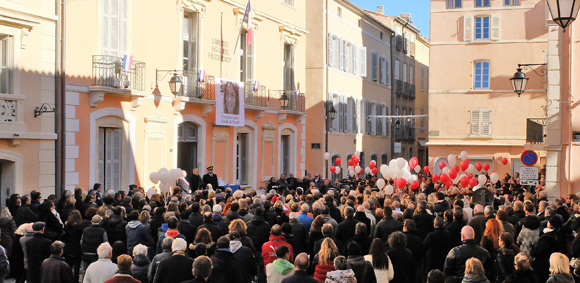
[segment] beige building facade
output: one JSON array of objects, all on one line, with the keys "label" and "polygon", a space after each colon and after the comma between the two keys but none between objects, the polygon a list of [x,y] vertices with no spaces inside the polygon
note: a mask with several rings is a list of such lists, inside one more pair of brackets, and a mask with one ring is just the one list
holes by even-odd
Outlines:
[{"label": "beige building facade", "polygon": [[[318,173],[334,179],[348,176],[347,161],[357,151],[361,151],[360,166],[365,168],[371,160],[375,160],[377,164],[386,163],[392,158],[390,145],[391,141],[390,126],[385,118],[375,117],[391,114],[391,89],[392,85],[390,72],[391,56],[391,48],[390,39],[393,31],[347,0],[330,0],[328,1],[306,1],[306,27],[309,32],[308,39],[308,49],[315,51],[306,53],[306,85],[310,93],[306,98],[307,117],[306,142],[306,168],[309,173]],[[324,152],[329,152],[331,156],[328,166],[338,166],[342,169],[337,175],[325,170]],[[337,111],[335,120],[329,121],[329,130],[326,132],[326,112],[331,106]],[[344,161],[339,165],[335,163],[336,158],[340,158]]]}]

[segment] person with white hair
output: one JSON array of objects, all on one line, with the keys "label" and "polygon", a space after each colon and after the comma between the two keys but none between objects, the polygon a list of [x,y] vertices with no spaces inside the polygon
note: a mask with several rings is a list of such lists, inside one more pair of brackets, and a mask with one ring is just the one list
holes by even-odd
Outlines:
[{"label": "person with white hair", "polygon": [[112,252],[112,248],[108,242],[104,242],[97,247],[98,260],[90,264],[86,271],[84,275],[83,283],[102,283],[114,276],[118,266],[111,261]]},{"label": "person with white hair", "polygon": [[147,253],[148,249],[146,245],[139,244],[133,248],[133,260],[131,268],[132,273],[134,278],[143,282],[148,282],[148,271],[150,264],[149,258],[147,257]]},{"label": "person with white hair", "polygon": [[180,282],[193,279],[194,278],[191,270],[194,260],[187,256],[185,252],[187,246],[187,242],[180,238],[175,238],[172,244],[172,250],[173,254],[171,257],[164,260],[158,264],[157,271],[153,280],[154,283],[169,282]]}]

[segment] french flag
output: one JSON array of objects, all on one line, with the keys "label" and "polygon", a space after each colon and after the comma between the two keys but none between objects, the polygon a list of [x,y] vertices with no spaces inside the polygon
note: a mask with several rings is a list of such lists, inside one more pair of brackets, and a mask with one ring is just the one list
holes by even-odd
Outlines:
[{"label": "french flag", "polygon": [[132,65],[133,56],[128,55],[124,55],[123,64],[123,70],[129,72],[127,71],[131,71]]},{"label": "french flag", "polygon": [[203,83],[204,81],[205,83],[205,71],[203,70],[199,70],[198,75],[198,81]]},{"label": "french flag", "polygon": [[254,92],[257,92],[259,87],[259,83],[260,82],[256,81],[255,80],[253,88]]},{"label": "french flag", "polygon": [[253,41],[253,32],[251,14],[251,7],[250,0],[248,0],[243,20],[243,23],[246,23],[247,31],[247,38],[246,43],[247,41],[247,46],[251,45]]}]

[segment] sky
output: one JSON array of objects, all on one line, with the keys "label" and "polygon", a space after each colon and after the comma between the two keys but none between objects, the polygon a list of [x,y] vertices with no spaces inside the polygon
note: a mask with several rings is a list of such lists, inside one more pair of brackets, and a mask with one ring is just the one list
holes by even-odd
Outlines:
[{"label": "sky", "polygon": [[378,5],[383,5],[385,10],[385,15],[398,15],[402,13],[410,13],[416,27],[420,30],[422,35],[429,37],[430,11],[430,0],[349,0],[360,7],[368,10],[375,11]]}]

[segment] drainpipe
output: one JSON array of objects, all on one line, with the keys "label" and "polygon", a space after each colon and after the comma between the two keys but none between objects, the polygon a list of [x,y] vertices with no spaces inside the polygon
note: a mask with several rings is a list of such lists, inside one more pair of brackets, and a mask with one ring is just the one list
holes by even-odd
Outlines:
[{"label": "drainpipe", "polygon": [[[325,132],[326,141],[325,144],[325,152],[329,152],[328,147],[328,130],[329,132],[328,115],[327,116],[329,103],[328,97],[329,89],[329,70],[328,53],[329,47],[328,49],[329,21],[329,0],[326,0],[326,11],[325,15],[326,19],[325,20],[326,32],[325,36],[327,44],[326,53],[326,64],[325,68],[326,74],[325,72],[326,82],[326,90],[325,92],[326,100],[324,100],[324,113],[325,113],[324,117],[326,125]],[[329,167],[328,160],[325,160],[325,175],[328,179],[328,173]],[[333,51],[336,52],[338,51]]]},{"label": "drainpipe", "polygon": [[568,121],[568,133],[569,137],[568,139],[567,162],[567,187],[568,195],[572,194],[573,186],[572,187],[571,164],[573,140],[572,125],[573,97],[573,93],[574,77],[573,73],[574,55],[573,48],[574,50],[574,40],[573,25],[570,25],[569,29],[570,39],[570,45],[569,49],[570,59],[569,71],[570,93],[569,91],[570,97],[568,103],[569,112]]},{"label": "drainpipe", "polygon": [[[395,69],[394,71],[395,65],[394,51],[393,49],[394,45],[393,44],[393,39],[395,39],[395,45],[396,43],[395,32],[392,32],[390,38],[390,42],[391,64],[391,115],[395,115],[394,113],[396,105],[396,94],[395,92],[396,88],[395,75],[394,77]],[[396,138],[396,130],[392,123],[390,123],[391,137],[391,159],[393,159],[395,153],[394,152],[394,145]]]},{"label": "drainpipe", "polygon": [[55,194],[59,199],[64,188],[65,178],[65,138],[65,119],[64,115],[65,103],[65,83],[64,60],[64,54],[65,48],[64,43],[66,6],[63,0],[56,0],[56,10],[58,22],[55,28],[56,30],[56,50],[55,54],[56,58],[55,73],[55,132],[57,136],[55,143]]}]

